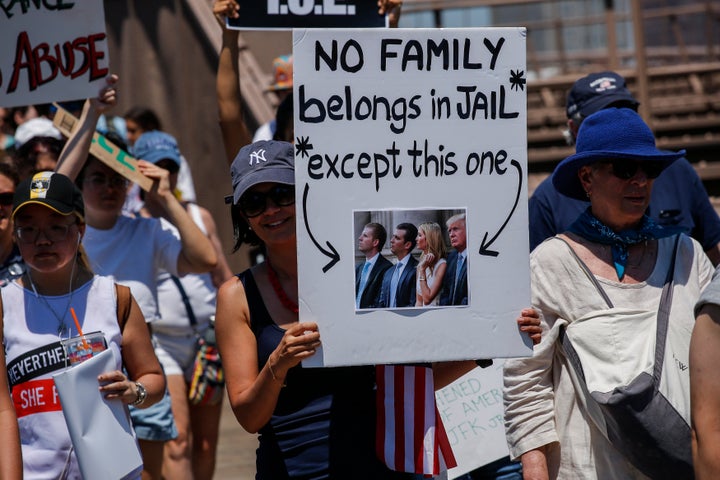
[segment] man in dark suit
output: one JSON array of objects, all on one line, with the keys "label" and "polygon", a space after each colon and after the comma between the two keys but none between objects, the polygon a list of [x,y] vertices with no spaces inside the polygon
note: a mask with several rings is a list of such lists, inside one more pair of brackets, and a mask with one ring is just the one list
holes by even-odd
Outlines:
[{"label": "man in dark suit", "polygon": [[396,228],[390,240],[390,250],[398,259],[397,263],[386,271],[383,279],[378,304],[378,308],[398,308],[414,306],[416,301],[416,269],[418,262],[410,253],[415,247],[418,230],[412,223],[399,223]]},{"label": "man in dark suit", "polygon": [[446,272],[443,283],[443,289],[440,300],[440,305],[468,305],[467,266],[466,231],[466,217],[464,213],[455,215],[449,218],[446,223],[451,245],[454,249],[448,256]]},{"label": "man in dark suit", "polygon": [[376,308],[384,272],[393,265],[390,261],[383,257],[380,253],[387,238],[387,233],[384,227],[377,223],[367,223],[358,239],[358,249],[365,255],[366,260],[356,266],[356,281],[355,285],[356,301],[356,308]]}]

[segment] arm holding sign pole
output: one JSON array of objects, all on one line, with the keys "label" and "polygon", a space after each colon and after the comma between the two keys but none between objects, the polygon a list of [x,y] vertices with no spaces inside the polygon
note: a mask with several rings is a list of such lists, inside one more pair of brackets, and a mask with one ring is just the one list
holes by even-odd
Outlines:
[{"label": "arm holding sign pole", "polygon": [[230,164],[241,147],[251,142],[252,137],[244,120],[240,85],[238,31],[226,28],[225,18],[237,18],[239,7],[234,0],[217,0],[213,6],[213,11],[222,29],[222,43],[219,57],[216,84],[216,89],[220,126],[228,162]]},{"label": "arm holding sign pole", "polygon": [[97,98],[89,99],[85,102],[81,116],[79,120],[70,115],[66,117],[67,112],[58,107],[58,118],[54,122],[60,131],[69,138],[58,160],[56,171],[67,176],[73,180],[77,177],[85,162],[87,153],[94,136],[97,122],[101,114],[114,106],[117,101],[117,93],[116,84],[119,78],[114,74],[106,77],[106,84],[100,91]]}]

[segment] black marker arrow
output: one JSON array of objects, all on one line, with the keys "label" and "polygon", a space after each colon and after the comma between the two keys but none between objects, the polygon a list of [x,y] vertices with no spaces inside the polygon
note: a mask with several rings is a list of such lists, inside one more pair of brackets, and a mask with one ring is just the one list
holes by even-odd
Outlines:
[{"label": "black marker arrow", "polygon": [[323,248],[313,236],[309,226],[307,211],[307,199],[309,191],[309,184],[306,184],[304,189],[303,198],[303,215],[306,229],[312,241],[315,245],[323,254],[332,260],[322,268],[323,272],[326,273],[331,268],[340,260],[340,256],[332,244],[328,240],[326,243],[328,247],[331,251],[328,251]]},{"label": "black marker arrow", "polygon": [[489,250],[489,248],[495,241],[507,225],[515,210],[518,204],[519,199],[522,186],[522,168],[517,160],[513,159],[510,163],[518,170],[518,187],[514,204],[508,216],[496,234],[488,241],[488,236],[491,232],[486,232],[481,243],[479,251],[479,255],[491,256],[495,257],[499,255],[499,252],[493,250]]}]

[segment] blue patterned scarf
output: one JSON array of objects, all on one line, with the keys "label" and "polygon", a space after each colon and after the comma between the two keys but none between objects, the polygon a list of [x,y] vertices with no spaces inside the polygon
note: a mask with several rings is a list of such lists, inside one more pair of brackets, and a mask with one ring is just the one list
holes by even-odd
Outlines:
[{"label": "blue patterned scarf", "polygon": [[662,227],[646,215],[643,216],[639,228],[615,232],[592,214],[590,206],[586,209],[567,230],[593,242],[611,246],[611,252],[615,268],[619,279],[622,280],[624,276],[628,257],[628,247],[645,241],[667,237],[682,232],[681,228],[673,226]]}]

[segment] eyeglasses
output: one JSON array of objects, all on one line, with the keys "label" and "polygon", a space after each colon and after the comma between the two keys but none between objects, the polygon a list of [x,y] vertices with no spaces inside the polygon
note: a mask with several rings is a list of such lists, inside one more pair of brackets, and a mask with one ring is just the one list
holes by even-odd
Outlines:
[{"label": "eyeglasses", "polygon": [[121,189],[119,188],[125,189],[128,185],[128,180],[120,176],[116,176],[108,177],[101,175],[93,175],[88,177],[83,180],[83,183],[89,185],[93,188],[99,189],[108,186],[112,188]]},{"label": "eyeglasses", "polygon": [[13,192],[3,192],[5,193],[0,193],[0,206],[10,206],[13,204],[13,200],[14,194]]},{"label": "eyeglasses", "polygon": [[666,162],[660,161],[635,161],[624,159],[616,159],[602,162],[603,163],[612,165],[612,174],[618,178],[624,180],[628,180],[634,177],[637,173],[639,168],[643,171],[648,179],[655,179],[661,174],[666,165]]},{"label": "eyeglasses", "polygon": [[238,205],[245,216],[249,218],[257,216],[263,213],[267,207],[267,199],[270,198],[275,205],[280,207],[295,204],[295,190],[294,186],[288,185],[276,185],[267,192],[260,192],[254,191],[246,192],[239,200]]},{"label": "eyeglasses", "polygon": [[35,226],[15,227],[15,234],[20,241],[27,244],[36,243],[42,231],[45,238],[51,242],[59,242],[64,240],[67,238],[70,227],[77,224],[75,222],[68,224],[63,224],[49,225],[43,228],[40,228]]}]

